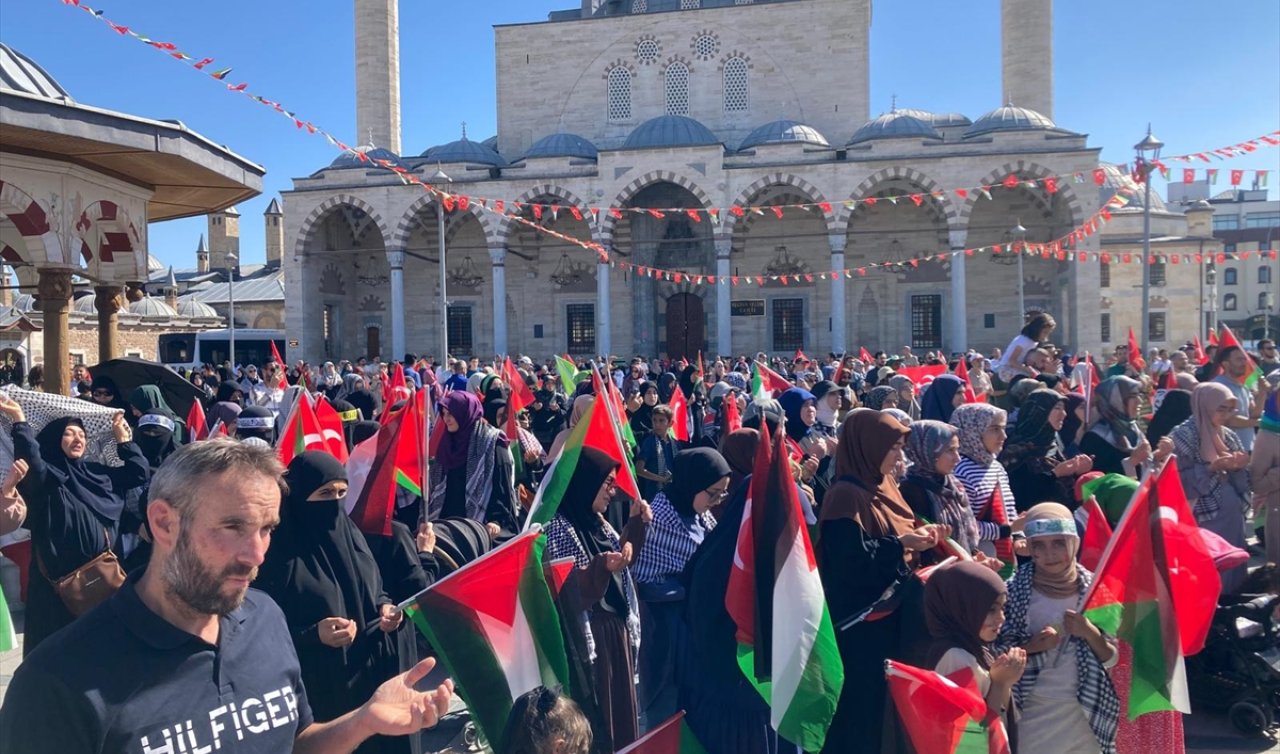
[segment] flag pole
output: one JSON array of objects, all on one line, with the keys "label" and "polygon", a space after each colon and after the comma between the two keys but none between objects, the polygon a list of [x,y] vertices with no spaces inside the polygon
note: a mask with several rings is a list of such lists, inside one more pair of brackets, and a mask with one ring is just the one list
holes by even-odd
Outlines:
[{"label": "flag pole", "polygon": [[[1136,509],[1133,504],[1140,494],[1150,494],[1155,483],[1177,456],[1171,454],[1164,462],[1159,469],[1148,475],[1134,492],[1127,503],[1121,518],[1113,530],[1113,535],[1099,560],[1098,567],[1099,573],[1107,563],[1117,543],[1116,535],[1126,526]],[[1082,607],[1087,604],[1096,591],[1099,581],[1096,577],[1087,590],[1081,603]]]}]

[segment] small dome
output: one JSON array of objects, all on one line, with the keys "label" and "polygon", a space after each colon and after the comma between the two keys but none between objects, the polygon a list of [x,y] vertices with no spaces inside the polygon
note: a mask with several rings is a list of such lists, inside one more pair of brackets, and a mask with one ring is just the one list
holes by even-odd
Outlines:
[{"label": "small dome", "polygon": [[147,269],[149,273],[157,272],[165,270],[166,266],[159,260],[155,256],[148,254],[147,261]]},{"label": "small dome", "polygon": [[740,152],[757,146],[769,144],[802,143],[824,147],[828,147],[829,143],[825,137],[813,127],[791,120],[777,120],[763,125],[753,130],[746,138],[739,147]]},{"label": "small dome", "polygon": [[8,46],[0,43],[0,89],[6,89],[51,99],[71,99],[69,93],[50,75],[39,65],[29,58]]},{"label": "small dome", "polygon": [[432,147],[421,155],[431,162],[444,163],[463,163],[484,165],[501,168],[507,167],[508,163],[492,148],[486,146],[481,143],[471,141],[465,137],[446,144]]},{"label": "small dome", "polygon": [[191,298],[180,300],[177,305],[177,315],[190,319],[217,318],[220,316],[214,308],[204,303]]},{"label": "small dome", "polygon": [[72,307],[74,312],[85,314],[96,314],[96,297],[91,294],[79,297],[75,300]]},{"label": "small dome", "polygon": [[[1129,203],[1116,211],[1120,212],[1133,211],[1142,211],[1144,194],[1141,184],[1137,183],[1132,177],[1115,164],[1104,163],[1100,164],[1104,174],[1104,182],[1098,187],[1100,204],[1104,204],[1122,188],[1128,189]],[[1153,191],[1151,195],[1151,208],[1153,212],[1164,213],[1170,212],[1159,192]]]},{"label": "small dome", "polygon": [[964,138],[1001,131],[1056,130],[1060,130],[1050,118],[1030,109],[1017,107],[1010,104],[996,109],[980,117],[964,134]]},{"label": "small dome", "polygon": [[569,133],[557,133],[542,138],[533,144],[521,159],[540,157],[566,157],[595,160],[598,158],[598,150],[592,142],[578,135]]},{"label": "small dome", "polygon": [[161,300],[150,296],[146,296],[141,299],[128,305],[128,312],[137,315],[144,317],[176,317],[176,312]]},{"label": "small dome", "polygon": [[482,141],[481,145],[493,150],[493,151],[498,152],[498,137],[496,134]]},{"label": "small dome", "polygon": [[1208,201],[1201,199],[1192,203],[1186,210],[1187,212],[1196,211],[1214,211],[1212,206]]},{"label": "small dome", "polygon": [[649,120],[637,127],[626,139],[622,148],[627,149],[658,148],[710,145],[721,143],[714,133],[699,121],[684,116],[664,115]]},{"label": "small dome", "polygon": [[923,138],[941,140],[941,135],[926,121],[899,110],[895,110],[881,115],[865,124],[855,132],[847,145],[852,145],[874,140],[896,138]]},{"label": "small dome", "polygon": [[961,113],[956,112],[948,113],[938,113],[910,108],[899,108],[896,112],[917,118],[931,125],[936,128],[962,126],[967,126],[972,124],[971,120]]},{"label": "small dome", "polygon": [[36,311],[36,303],[33,294],[19,294],[14,300],[13,307],[19,311],[25,313],[30,313]]},{"label": "small dome", "polygon": [[[402,164],[399,156],[387,149],[365,145],[357,147],[354,152],[342,152],[327,168],[332,169],[356,168],[365,167],[378,167],[373,160],[386,160],[398,165]],[[364,154],[369,160],[368,162],[361,160],[355,153]]]}]

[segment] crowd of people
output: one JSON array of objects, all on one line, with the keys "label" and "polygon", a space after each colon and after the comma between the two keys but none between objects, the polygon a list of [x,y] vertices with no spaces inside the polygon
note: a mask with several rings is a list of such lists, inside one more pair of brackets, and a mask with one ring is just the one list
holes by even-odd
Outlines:
[{"label": "crowd of people", "polygon": [[[31,542],[23,664],[0,711],[0,750],[159,751],[197,726],[188,748],[258,732],[243,696],[285,690],[265,726],[284,735],[361,744],[360,751],[408,751],[403,734],[434,723],[447,707],[450,687],[412,693],[426,666],[409,667],[401,603],[440,577],[442,539],[482,552],[520,532],[540,484],[594,398],[593,368],[623,395],[640,497],[632,500],[618,490],[619,461],[590,447],[580,451],[560,507],[545,529],[548,559],[571,558],[577,571],[565,634],[589,700],[540,689],[517,700],[506,740],[511,752],[615,752],[679,710],[709,754],[776,754],[797,749],[772,729],[769,705],[742,672],[724,598],[760,437],[783,433],[847,678],[822,751],[899,751],[908,744],[887,696],[884,661],[898,660],[944,673],[971,669],[991,711],[1006,720],[1016,752],[1123,752],[1182,750],[1181,717],[1172,713],[1124,717],[1125,652],[1080,612],[1092,575],[1077,559],[1090,494],[1114,527],[1138,484],[1173,456],[1198,524],[1229,547],[1246,548],[1255,533],[1268,563],[1280,563],[1280,363],[1271,340],[1250,355],[1237,345],[1131,355],[1122,347],[1104,358],[1064,354],[1052,345],[1053,317],[1037,313],[1006,348],[992,353],[804,356],[581,361],[567,375],[555,359],[514,358],[512,366],[533,396],[508,437],[512,387],[501,362],[422,359],[206,367],[184,376],[204,394],[208,427],[188,428],[154,387],[123,396],[109,379],[76,371],[73,395],[120,410],[113,428],[119,466],[87,460],[85,425],[73,413],[33,430],[19,401],[0,394],[0,412],[10,425],[16,459],[0,491],[0,535],[24,526]],[[271,449],[302,392],[325,396],[342,419],[348,449],[378,433],[379,419],[416,390],[425,390],[445,428],[422,496],[398,492],[392,537],[363,534],[346,514],[348,470],[330,454],[307,450],[282,467]],[[120,561],[119,590],[83,618],[65,583],[106,551]],[[951,541],[972,557],[918,579]],[[764,367],[788,381],[768,395],[751,384]],[[258,685],[231,690],[215,657]],[[1224,592],[1244,588],[1247,568],[1223,572]],[[190,443],[191,434],[220,426],[230,439]],[[218,702],[241,704],[218,724]],[[49,703],[68,711],[39,725]],[[111,677],[105,692],[86,675]],[[143,714],[148,703],[174,715]]]}]

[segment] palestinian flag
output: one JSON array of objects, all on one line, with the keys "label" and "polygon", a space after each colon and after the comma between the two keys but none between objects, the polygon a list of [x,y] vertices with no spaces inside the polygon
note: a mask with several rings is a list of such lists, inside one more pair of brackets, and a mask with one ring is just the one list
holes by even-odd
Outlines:
[{"label": "palestinian flag", "polygon": [[965,669],[948,676],[889,660],[885,664],[886,680],[895,708],[914,749],[919,754],[1009,754],[1010,746],[1003,722],[998,716],[990,715],[985,701],[979,690],[972,670]]},{"label": "palestinian flag", "polygon": [[506,426],[507,437],[514,443],[518,442],[519,436],[518,431],[517,414],[534,403],[534,397],[523,377],[513,365],[508,356],[504,361],[501,376],[502,380],[508,384],[510,391],[508,402],[508,418]]},{"label": "palestinian flag", "polygon": [[671,429],[673,438],[685,442],[690,441],[689,412],[687,399],[679,385],[677,383],[668,404],[673,413],[672,425]]},{"label": "palestinian flag", "polygon": [[310,396],[303,391],[298,397],[282,432],[277,441],[277,452],[283,464],[287,467],[294,457],[308,450],[328,450],[324,440],[323,428],[315,412]]},{"label": "palestinian flag", "polygon": [[845,680],[844,671],[791,468],[783,442],[786,435],[780,432],[772,446],[764,423],[725,597],[726,608],[735,624],[740,668],[771,708],[771,725],[782,737],[806,751],[821,751]]},{"label": "palestinian flag", "polygon": [[751,376],[751,393],[754,400],[768,400],[774,398],[777,394],[793,387],[791,383],[762,363],[753,362]]},{"label": "palestinian flag", "polygon": [[403,605],[406,614],[423,633],[446,666],[481,733],[496,752],[505,750],[500,737],[515,699],[538,686],[559,687],[569,680],[568,664],[559,621],[544,574],[542,560],[544,541],[540,531],[530,530],[433,584]]},{"label": "palestinian flag", "polygon": [[1095,497],[1090,496],[1083,505],[1088,517],[1083,538],[1081,542],[1078,557],[1079,562],[1086,568],[1092,571],[1096,570],[1104,552],[1113,535],[1112,529]]},{"label": "palestinian flag", "polygon": [[685,712],[680,711],[630,745],[620,750],[615,754],[706,754],[706,750],[696,738],[684,720]]},{"label": "palestinian flag", "polygon": [[605,379],[611,403],[613,416],[620,428],[622,437],[633,451],[638,445],[635,435],[627,416],[624,402],[618,386],[610,379]]},{"label": "palestinian flag", "polygon": [[562,391],[567,395],[572,395],[574,387],[577,383],[577,377],[578,371],[575,364],[571,361],[558,355],[555,358],[558,375],[560,379]]},{"label": "palestinian flag", "polygon": [[1248,370],[1245,376],[1240,382],[1245,388],[1252,390],[1256,389],[1258,381],[1263,375],[1262,370],[1238,341],[1229,327],[1223,324],[1220,342],[1220,350],[1233,346],[1239,348],[1244,354],[1247,361]]},{"label": "palestinian flag", "polygon": [[620,464],[616,479],[618,490],[634,500],[641,499],[629,452],[623,441],[619,428],[619,422],[611,412],[611,402],[607,392],[602,386],[596,385],[600,390],[594,399],[586,435],[584,439],[584,446],[597,448],[605,453],[613,460]]},{"label": "palestinian flag", "polygon": [[188,414],[186,421],[186,425],[188,433],[187,442],[193,442],[207,439],[209,436],[209,430],[207,424],[207,418],[200,400],[194,400]]},{"label": "palestinian flag", "polygon": [[367,533],[390,536],[397,488],[403,487],[415,495],[424,497],[426,462],[423,446],[423,437],[427,431],[425,412],[425,391],[420,391],[404,410],[396,412],[389,423],[381,427],[376,435],[357,445],[347,462],[349,480],[348,499],[353,504],[348,514],[361,530]]},{"label": "palestinian flag", "polygon": [[17,639],[15,630],[4,593],[0,588],[0,652],[6,652],[17,648]]},{"label": "palestinian flag", "polygon": [[1128,719],[1133,720],[1145,713],[1173,710],[1191,712],[1183,659],[1203,649],[1221,588],[1220,579],[1184,493],[1173,457],[1160,470],[1143,481],[1125,511],[1102,558],[1082,611],[1098,628],[1128,643],[1133,649],[1132,678],[1127,694]]},{"label": "palestinian flag", "polygon": [[[1002,498],[1001,486],[997,484],[994,488],[990,498],[978,516],[976,520],[992,523],[1002,527],[1011,524],[1008,510]],[[1015,569],[1015,561],[1012,536],[995,540],[994,545],[996,556],[1003,564],[999,573],[1000,577],[1005,580],[1011,578]]]}]

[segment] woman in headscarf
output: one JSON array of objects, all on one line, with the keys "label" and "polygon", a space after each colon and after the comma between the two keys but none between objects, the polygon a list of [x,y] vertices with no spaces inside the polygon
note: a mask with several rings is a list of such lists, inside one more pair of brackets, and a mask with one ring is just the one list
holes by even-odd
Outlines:
[{"label": "woman in headscarf", "polygon": [[639,608],[629,567],[638,553],[643,551],[646,530],[653,511],[641,500],[632,505],[631,516],[621,535],[604,519],[614,491],[619,464],[595,448],[583,448],[555,517],[546,525],[547,555],[551,560],[572,557],[576,571],[564,588],[573,588],[571,612],[579,619],[575,629],[585,637],[598,707],[605,729],[595,732],[606,750],[615,750],[631,743],[638,737],[637,697],[634,682],[636,655],[640,646]]},{"label": "woman in headscarf", "polygon": [[372,420],[376,418],[378,403],[376,398],[368,388],[368,384],[365,378],[357,372],[352,372],[343,377],[342,387],[335,396],[333,400],[345,400],[360,411],[364,420]]},{"label": "woman in headscarf", "polygon": [[233,380],[228,379],[219,383],[215,396],[215,402],[220,403],[225,402],[239,405],[243,405],[243,390],[240,384]]},{"label": "woman in headscarf", "polygon": [[126,413],[126,419],[136,430],[139,418],[148,413],[166,415],[174,418],[177,424],[178,436],[181,437],[182,432],[185,428],[185,422],[178,418],[172,408],[166,402],[160,389],[154,385],[142,385],[135,389],[129,397],[129,404],[132,410]]},{"label": "woman in headscarf", "polygon": [[119,526],[125,503],[124,491],[147,483],[150,469],[121,413],[113,416],[113,430],[122,467],[111,467],[83,459],[89,447],[83,422],[75,417],[60,417],[49,422],[37,434],[27,422],[23,407],[6,395],[0,394],[0,412],[11,420],[14,457],[28,463],[28,471],[16,488],[28,505],[25,526],[30,532],[38,573],[29,581],[23,654],[27,657],[42,641],[74,619],[54,588],[54,583],[89,562],[107,549],[118,548]]},{"label": "woman in headscarf", "polygon": [[549,449],[566,421],[563,409],[564,399],[553,390],[543,388],[534,392],[534,402],[530,408],[531,418],[531,430],[544,449]]},{"label": "woman in headscarf", "polygon": [[555,437],[547,454],[548,462],[557,458],[563,449],[564,444],[579,421],[584,418],[591,407],[593,399],[590,395],[579,396],[573,400],[569,416],[564,428]]},{"label": "woman in headscarf", "polygon": [[1161,443],[1153,454],[1152,447],[1140,430],[1136,422],[1139,412],[1141,383],[1126,376],[1114,376],[1103,380],[1096,389],[1094,401],[1099,417],[1080,442],[1080,452],[1094,457],[1094,468],[1105,473],[1120,473],[1141,479],[1147,462],[1153,458],[1158,465],[1173,450],[1168,443]]},{"label": "woman in headscarf", "polygon": [[730,468],[719,452],[708,448],[693,448],[676,453],[673,465],[671,481],[652,501],[653,520],[646,536],[646,545],[632,569],[641,603],[643,650],[640,654],[641,708],[648,720],[665,720],[677,711],[676,676],[687,638],[683,619],[685,590],[680,577],[690,559],[717,524],[710,510],[719,506],[729,490]]},{"label": "woman in headscarf", "polygon": [[757,429],[743,428],[734,431],[725,436],[721,443],[720,451],[730,469],[730,488],[731,494],[738,490],[743,480],[753,472],[754,458],[761,435]]},{"label": "woman in headscarf", "polygon": [[896,374],[889,378],[887,385],[897,391],[897,397],[896,406],[909,414],[913,421],[921,418],[921,407],[916,397],[916,390],[914,382],[907,376],[900,374]]},{"label": "woman in headscarf", "polygon": [[909,504],[915,515],[927,522],[945,524],[951,528],[952,537],[967,553],[985,558],[979,549],[979,530],[962,485],[952,474],[960,459],[958,434],[952,425],[928,419],[912,423],[905,447],[905,453],[911,465],[901,487],[902,496]]},{"label": "woman in headscarf", "polygon": [[677,378],[675,374],[670,372],[663,372],[659,377],[657,385],[659,393],[659,402],[665,404],[669,403],[677,385]]},{"label": "woman in headscarf", "polygon": [[329,402],[331,406],[338,415],[342,422],[344,438],[349,452],[354,449],[355,443],[352,437],[352,429],[361,419],[361,413],[351,404],[345,400],[337,400]]},{"label": "woman in headscarf", "polygon": [[508,450],[509,442],[501,431],[481,420],[483,411],[479,399],[467,391],[452,391],[441,400],[441,417],[446,429],[430,471],[430,484],[426,518],[430,521],[452,517],[466,517],[485,524],[492,538],[517,532],[519,525],[513,487],[513,460]]},{"label": "woman in headscarf", "polygon": [[802,445],[808,445],[807,438],[816,420],[816,399],[812,393],[802,388],[790,388],[782,393],[777,399],[782,408],[785,418],[785,429],[792,452],[803,450]]},{"label": "woman in headscarf", "polygon": [[[1214,381],[1199,384],[1192,394],[1192,416],[1172,431],[1171,438],[1183,487],[1199,525],[1222,536],[1228,543],[1244,549],[1246,535],[1245,520],[1248,510],[1250,483],[1248,468],[1250,458],[1236,433],[1225,425],[1236,411],[1236,399],[1227,387]],[[1247,575],[1247,565],[1221,572],[1223,594],[1235,593],[1242,586]]]},{"label": "woman in headscarf", "polygon": [[1166,392],[1162,401],[1148,425],[1146,435],[1149,444],[1154,447],[1159,445],[1161,439],[1168,436],[1174,428],[1192,416],[1192,395],[1190,390],[1172,389]]},{"label": "woman in headscarf", "polygon": [[[979,525],[980,549],[988,556],[997,556],[997,543],[1003,540],[1009,545],[1017,515],[1015,500],[1006,470],[996,459],[1003,447],[1006,437],[1007,415],[1004,410],[984,402],[959,406],[952,416],[952,424],[958,428],[960,458],[955,470],[955,476],[960,480]],[[996,523],[1002,518],[993,506],[998,500],[1004,507],[1003,519],[1007,523]],[[1011,554],[1006,548],[1003,560],[1007,561]]]},{"label": "woman in headscarf", "polygon": [[1058,432],[1059,438],[1063,448],[1063,454],[1068,458],[1072,458],[1080,454],[1079,445],[1086,428],[1086,400],[1083,394],[1076,392],[1066,394],[1066,415],[1062,427]]},{"label": "woman in headscarf", "polygon": [[[279,522],[255,586],[268,593],[283,612],[292,635],[310,705],[317,719],[333,719],[363,704],[382,682],[396,674],[398,666],[390,633],[398,628],[402,617],[385,592],[379,570],[360,530],[345,512],[343,503],[348,489],[346,468],[325,451],[307,451],[292,459],[284,477],[289,489],[281,505]],[[409,751],[408,739],[376,737],[357,749],[361,752]]]},{"label": "woman in headscarf", "polygon": [[220,422],[229,436],[234,436],[239,415],[243,408],[237,403],[226,401],[221,401],[215,403],[210,409],[207,417],[208,429],[212,431]]},{"label": "woman in headscarf", "polygon": [[659,397],[657,385],[647,380],[638,384],[638,393],[641,399],[640,406],[630,415],[630,424],[638,445],[643,442],[645,438],[653,431],[652,422],[652,409],[659,404]]},{"label": "woman in headscarf", "polygon": [[1033,502],[1057,502],[1072,509],[1078,506],[1074,492],[1076,478],[1092,470],[1092,459],[1086,455],[1080,455],[1068,460],[1062,451],[1058,435],[1067,415],[1065,397],[1055,390],[1043,388],[1034,391],[1022,402],[1018,420],[999,455],[1000,463],[1005,467],[1017,507],[1021,510],[1029,508]]},{"label": "woman in headscarf", "polygon": [[1033,378],[1019,375],[1011,385],[1006,397],[1009,423],[1016,424],[1018,411],[1027,396],[1035,390],[1043,388],[1044,384]]},{"label": "woman in headscarf", "polygon": [[852,411],[842,427],[835,460],[837,481],[828,491],[820,510],[818,564],[847,679],[857,679],[844,685],[823,751],[830,754],[858,751],[880,752],[884,736],[886,688],[883,668],[885,659],[900,657],[907,643],[901,634],[907,628],[901,614],[914,608],[904,603],[876,620],[865,620],[867,612],[892,587],[918,608],[919,591],[908,588],[920,552],[931,549],[949,533],[945,525],[916,526],[914,513],[901,494],[890,471],[899,460],[908,430],[888,415],[867,408]]},{"label": "woman in headscarf", "polygon": [[1094,576],[1076,561],[1080,541],[1071,512],[1058,503],[1042,503],[1029,509],[1025,529],[1032,561],[1020,567],[1008,584],[1007,618],[993,649],[999,653],[1020,646],[1027,652],[1027,666],[1013,694],[1021,713],[1018,725],[1019,751],[1114,754],[1120,704],[1107,672],[1118,660],[1115,644],[1081,614],[1081,601]]},{"label": "woman in headscarf", "polygon": [[894,388],[888,385],[880,385],[873,388],[868,392],[864,401],[865,407],[872,410],[881,410],[898,407],[898,391]]},{"label": "woman in headscarf", "polygon": [[936,377],[925,391],[921,399],[921,418],[949,422],[952,412],[964,402],[964,391],[965,383],[957,376],[950,374],[943,374]]},{"label": "woman in headscarf", "polygon": [[129,417],[129,406],[120,392],[115,381],[110,377],[101,373],[93,378],[90,395],[93,402],[99,405],[123,410],[126,414],[126,421]]}]

